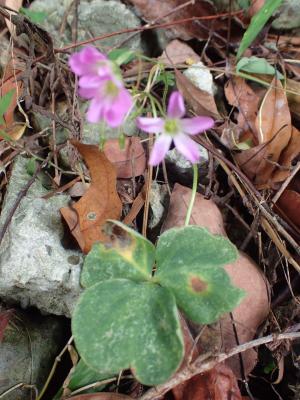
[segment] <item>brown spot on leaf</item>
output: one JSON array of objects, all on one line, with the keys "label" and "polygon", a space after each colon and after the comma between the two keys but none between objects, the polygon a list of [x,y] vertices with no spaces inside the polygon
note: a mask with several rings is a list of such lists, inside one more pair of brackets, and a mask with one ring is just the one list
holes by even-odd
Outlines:
[{"label": "brown spot on leaf", "polygon": [[192,276],[190,280],[190,284],[193,290],[193,291],[197,292],[201,292],[206,290],[207,288],[207,284],[198,277],[196,276]]}]

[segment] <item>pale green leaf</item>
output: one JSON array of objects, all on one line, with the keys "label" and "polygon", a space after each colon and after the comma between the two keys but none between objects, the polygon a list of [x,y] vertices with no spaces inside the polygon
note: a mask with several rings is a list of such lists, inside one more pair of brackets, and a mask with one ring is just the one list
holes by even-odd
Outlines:
[{"label": "pale green leaf", "polygon": [[124,64],[126,64],[130,62],[136,58],[136,55],[134,51],[126,48],[118,48],[120,49],[115,49],[110,52],[109,52],[108,56],[110,60],[115,62],[116,64],[120,66]]},{"label": "pale green leaf", "polygon": [[0,98],[0,124],[4,124],[4,120],[3,117],[5,113],[8,109],[11,103],[13,96],[15,92],[15,89],[13,89],[11,90],[1,97]]},{"label": "pale green leaf", "polygon": [[249,57],[251,58],[244,57],[240,59],[236,66],[236,72],[239,73],[239,71],[245,71],[249,73],[259,74],[276,75],[278,79],[284,79],[284,77],[280,72],[275,70],[273,66],[269,64],[265,58],[259,58],[255,56]]},{"label": "pale green leaf", "polygon": [[24,15],[32,22],[36,24],[40,24],[43,22],[44,22],[48,15],[45,12],[41,11],[35,11],[27,8],[21,7],[19,11],[20,13]]},{"label": "pale green leaf", "polygon": [[81,278],[82,285],[86,287],[93,285],[98,282],[110,279],[119,278],[131,279],[135,281],[143,281],[151,279],[155,256],[155,248],[151,242],[135,231],[129,228],[125,225],[114,221],[114,225],[118,227],[117,232],[112,231],[113,241],[108,245],[101,243],[95,244],[92,249],[86,257]]},{"label": "pale green leaf", "polygon": [[222,237],[212,235],[205,229],[194,226],[180,228],[174,228],[164,233],[160,238],[157,247],[157,272],[154,279],[161,285],[171,290],[175,296],[177,305],[189,319],[197,323],[205,324],[214,322],[223,314],[230,311],[238,305],[243,296],[243,291],[233,286],[228,275],[222,266],[235,260],[237,256],[237,251],[230,241]]},{"label": "pale green leaf", "polygon": [[123,279],[116,279],[98,283],[86,289],[79,301],[73,314],[72,329],[77,349],[86,365],[102,374],[113,375],[122,370],[130,368],[137,379],[142,383],[150,386],[159,384],[166,381],[176,371],[180,364],[184,353],[183,341],[178,314],[174,297],[169,290],[152,283],[138,283]]},{"label": "pale green leaf", "polygon": [[283,0],[266,0],[265,4],[261,8],[256,15],[252,16],[251,22],[244,34],[237,53],[237,59],[239,59],[245,51],[255,39],[264,26],[277,8],[282,4]]}]

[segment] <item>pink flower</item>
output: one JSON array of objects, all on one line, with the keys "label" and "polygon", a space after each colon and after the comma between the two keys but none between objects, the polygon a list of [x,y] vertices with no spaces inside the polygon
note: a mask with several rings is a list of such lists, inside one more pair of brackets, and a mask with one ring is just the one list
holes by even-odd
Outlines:
[{"label": "pink flower", "polygon": [[132,99],[130,94],[124,85],[113,63],[107,57],[92,46],[89,46],[84,48],[79,52],[71,56],[69,60],[69,64],[72,71],[79,76],[79,94],[84,98],[91,100],[87,113],[87,119],[89,122],[96,123],[102,120],[112,127],[117,127],[122,124],[126,115],[132,106]]},{"label": "pink flower", "polygon": [[191,139],[188,135],[196,135],[204,131],[213,127],[214,123],[213,118],[205,117],[183,118],[186,112],[182,95],[177,91],[171,94],[169,101],[166,118],[151,118],[143,117],[137,118],[137,126],[142,130],[149,133],[154,133],[158,135],[156,140],[150,157],[149,164],[155,166],[159,164],[163,160],[173,141],[178,151],[192,163],[199,161],[200,155],[199,148],[196,142]]}]

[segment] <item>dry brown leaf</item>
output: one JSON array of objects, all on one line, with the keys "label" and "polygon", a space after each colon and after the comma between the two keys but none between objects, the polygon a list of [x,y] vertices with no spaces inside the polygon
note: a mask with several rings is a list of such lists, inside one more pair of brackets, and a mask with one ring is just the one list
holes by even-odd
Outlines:
[{"label": "dry brown leaf", "polygon": [[251,17],[258,13],[259,11],[263,6],[265,2],[265,0],[252,0],[251,3],[250,10],[249,8],[249,13]]},{"label": "dry brown leaf", "polygon": [[272,85],[266,94],[261,105],[255,124],[258,137],[258,146],[252,148],[244,151],[236,155],[236,159],[240,166],[244,171],[253,181],[257,186],[271,186],[271,176],[277,165],[281,154],[288,144],[290,140],[292,132],[291,117],[285,92],[280,81],[274,78]]},{"label": "dry brown leaf", "polygon": [[293,127],[292,126],[292,131],[291,138],[286,148],[285,148],[280,156],[279,165],[282,167],[277,169],[274,173],[272,177],[272,182],[281,182],[285,180],[290,175],[290,171],[292,162],[300,153],[300,131]]},{"label": "dry brown leaf", "polygon": [[179,71],[175,69],[176,83],[179,90],[182,94],[188,105],[192,108],[196,115],[203,116],[209,116],[215,118],[220,118],[220,117],[213,95],[205,91],[198,88],[186,77]]},{"label": "dry brown leaf", "polygon": [[[23,0],[0,0],[0,5],[2,5],[10,8],[10,9],[18,11],[22,6]],[[13,33],[15,29],[15,26],[7,19],[5,19],[6,24],[11,34],[12,33]]]},{"label": "dry brown leaf", "polygon": [[124,400],[133,399],[130,397],[122,394],[116,393],[99,393],[95,394],[84,394],[71,397],[68,399],[77,400]]},{"label": "dry brown leaf", "polygon": [[75,204],[71,207],[65,207],[60,210],[72,233],[84,253],[88,253],[95,242],[103,241],[107,241],[108,237],[102,232],[102,227],[105,223],[107,219],[112,219],[119,220],[122,212],[122,205],[116,190],[116,173],[115,168],[102,152],[99,151],[98,146],[92,145],[84,145],[75,140],[71,142],[81,154],[89,169],[91,177],[91,183],[90,187],[84,196]]},{"label": "dry brown leaf", "polygon": [[219,364],[211,370],[203,374],[195,376],[185,383],[174,388],[172,392],[175,400],[229,400],[227,399],[236,400],[242,400],[236,377],[229,367],[224,364]]},{"label": "dry brown leaf", "polygon": [[171,66],[181,64],[187,64],[189,65],[201,61],[200,56],[189,46],[185,43],[178,40],[172,40],[167,46],[162,54],[157,60],[161,62],[167,66]]},{"label": "dry brown leaf", "polygon": [[225,93],[227,100],[229,104],[239,109],[238,122],[238,126],[242,129],[246,131],[250,129],[255,132],[255,120],[257,115],[258,107],[260,99],[252,89],[246,82],[244,78],[238,77],[233,77],[226,83],[225,88]]},{"label": "dry brown leaf", "polygon": [[[174,400],[205,400],[209,399],[214,400],[228,400],[229,397],[233,400],[241,400],[241,397],[236,378],[228,366],[223,364],[219,364],[211,370],[203,374],[197,375],[172,389],[172,393]],[[185,347],[185,356],[178,373],[192,361],[194,361],[200,353],[198,348],[194,341],[193,337],[187,324],[183,317],[180,315],[181,326]]]},{"label": "dry brown leaf", "polygon": [[[175,12],[173,12],[175,8],[180,6],[186,2],[186,0],[128,0],[134,5],[135,5],[145,20],[149,22],[158,19],[159,23],[167,22],[171,22],[175,20],[193,17],[200,17],[216,14],[216,8],[208,1],[202,0],[198,0],[192,5],[179,9]],[[185,40],[196,38],[202,40],[209,38],[210,27],[213,25],[215,29],[224,24],[220,19],[214,22],[202,20],[200,22],[196,21],[192,21],[187,23],[174,25],[169,28],[175,37],[179,37]],[[165,19],[161,17],[166,15]]]},{"label": "dry brown leaf", "polygon": [[[240,252],[238,260],[232,264],[224,266],[234,285],[241,288],[245,291],[246,295],[240,304],[232,311],[238,334],[240,344],[245,343],[253,338],[258,327],[267,317],[269,310],[269,298],[268,285],[263,275],[255,263],[242,253]],[[200,226],[205,227],[213,234],[220,234],[226,236],[221,212],[212,200],[207,200],[197,192],[190,223]],[[215,351],[216,346],[225,351],[236,346],[236,342],[230,317],[227,313],[221,320],[219,324],[207,327],[207,333],[201,335],[200,343],[201,347],[207,351],[212,348]],[[183,226],[191,195],[191,189],[176,184],[172,192],[168,214],[163,226],[163,230],[169,229],[175,226]],[[243,353],[243,357],[246,375],[255,367],[257,357],[255,351],[251,349]],[[237,356],[229,359],[226,364],[230,366],[236,376],[240,377],[240,366],[239,357]]]},{"label": "dry brown leaf", "polygon": [[127,137],[125,140],[125,144],[124,149],[121,149],[118,139],[111,139],[106,142],[104,148],[104,152],[109,161],[115,165],[117,172],[117,177],[124,179],[142,175],[144,174],[146,166],[146,159],[145,152],[141,143],[140,138],[136,137]]},{"label": "dry brown leaf", "polygon": [[298,227],[300,228],[300,194],[294,190],[286,189],[281,196],[277,202],[277,206],[283,211],[284,215]]}]

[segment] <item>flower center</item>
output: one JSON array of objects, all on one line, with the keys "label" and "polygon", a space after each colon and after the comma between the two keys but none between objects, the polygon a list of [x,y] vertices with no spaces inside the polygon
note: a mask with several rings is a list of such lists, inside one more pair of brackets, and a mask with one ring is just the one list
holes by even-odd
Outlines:
[{"label": "flower center", "polygon": [[106,95],[113,98],[117,96],[119,91],[119,89],[116,85],[112,80],[109,80],[106,84],[105,91]]},{"label": "flower center", "polygon": [[179,121],[175,119],[167,119],[165,120],[164,129],[165,133],[169,135],[174,136],[179,133]]}]

